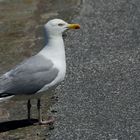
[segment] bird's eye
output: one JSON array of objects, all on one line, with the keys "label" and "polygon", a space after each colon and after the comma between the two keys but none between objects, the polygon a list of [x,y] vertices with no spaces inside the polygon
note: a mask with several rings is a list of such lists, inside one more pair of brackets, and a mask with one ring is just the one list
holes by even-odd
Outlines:
[{"label": "bird's eye", "polygon": [[63,23],[59,23],[58,26],[64,26],[64,24]]}]

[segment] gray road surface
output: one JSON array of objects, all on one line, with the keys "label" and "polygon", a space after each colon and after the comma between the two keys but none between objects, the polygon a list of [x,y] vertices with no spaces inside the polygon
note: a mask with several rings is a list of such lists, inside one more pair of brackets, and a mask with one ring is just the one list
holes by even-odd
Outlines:
[{"label": "gray road surface", "polygon": [[50,132],[49,140],[140,140],[140,0],[84,0],[80,10],[80,14],[73,19],[73,22],[77,22],[81,24],[81,29],[82,30],[70,33],[70,31],[66,40],[67,66],[67,77],[64,83],[58,91],[59,100],[52,108],[58,112],[53,114],[57,119],[55,125],[55,129]]}]

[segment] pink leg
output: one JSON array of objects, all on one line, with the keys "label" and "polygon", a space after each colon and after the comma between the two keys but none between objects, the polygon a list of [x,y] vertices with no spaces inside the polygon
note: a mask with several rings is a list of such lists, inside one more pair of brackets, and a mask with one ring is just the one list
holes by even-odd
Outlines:
[{"label": "pink leg", "polygon": [[41,125],[53,124],[55,122],[55,118],[51,117],[47,118],[49,119],[45,121],[43,120],[42,119],[41,105],[40,99],[38,99],[37,102],[38,116],[38,121],[40,122],[37,122]]}]

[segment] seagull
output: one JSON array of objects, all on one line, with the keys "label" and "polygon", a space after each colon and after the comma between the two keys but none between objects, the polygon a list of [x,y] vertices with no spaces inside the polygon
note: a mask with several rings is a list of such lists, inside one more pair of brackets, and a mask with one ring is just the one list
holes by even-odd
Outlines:
[{"label": "seagull", "polygon": [[30,112],[31,108],[31,104],[30,100],[34,98],[37,99],[38,121],[39,124],[47,124],[51,122],[51,120],[44,121],[42,120],[41,109],[41,96],[44,91],[49,91],[49,89],[53,87],[59,83],[64,80],[66,72],[66,67],[65,48],[63,38],[62,33],[63,35],[63,32],[69,29],[79,29],[81,25],[77,24],[69,24],[66,22],[60,19],[52,19],[45,24],[45,31],[47,34],[47,40],[48,40],[45,46],[40,52],[33,56],[25,60],[15,67],[1,76],[0,77],[0,102],[16,97],[26,97],[27,103],[27,109],[28,111],[27,116],[29,121],[31,118],[31,114]]}]

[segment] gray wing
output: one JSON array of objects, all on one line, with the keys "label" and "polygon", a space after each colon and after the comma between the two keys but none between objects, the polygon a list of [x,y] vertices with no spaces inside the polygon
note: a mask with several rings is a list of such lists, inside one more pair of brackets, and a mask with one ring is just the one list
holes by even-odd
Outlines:
[{"label": "gray wing", "polygon": [[25,61],[7,73],[5,74],[0,77],[0,97],[3,97],[13,95],[32,94],[36,93],[39,90],[45,85],[51,83],[56,77],[58,73],[58,69],[57,69],[53,67],[53,63],[49,60],[46,60],[43,56],[37,55],[36,55]]}]

